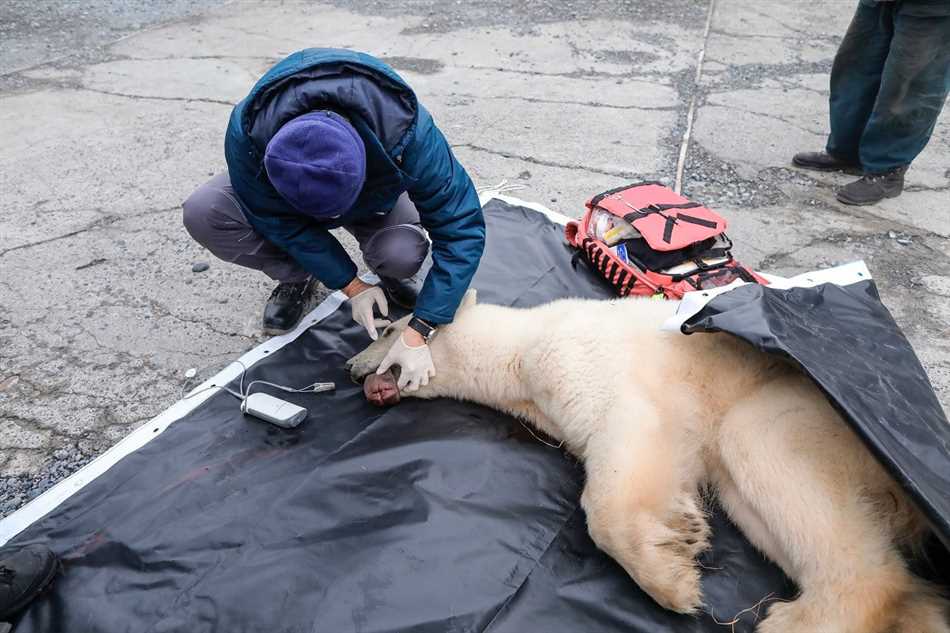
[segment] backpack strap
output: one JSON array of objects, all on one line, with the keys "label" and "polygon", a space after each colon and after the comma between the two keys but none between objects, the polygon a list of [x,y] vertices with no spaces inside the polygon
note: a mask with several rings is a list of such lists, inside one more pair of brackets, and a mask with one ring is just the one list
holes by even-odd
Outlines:
[{"label": "backpack strap", "polygon": [[692,216],[687,214],[679,213],[676,216],[677,220],[681,220],[685,222],[694,224],[710,228],[715,228],[719,225],[716,222],[709,220]]},{"label": "backpack strap", "polygon": [[[676,209],[688,209],[704,206],[694,202],[681,204],[652,204],[642,209],[638,209],[624,216],[623,219],[631,224],[635,221],[656,213],[664,218],[665,222],[662,240],[667,243],[671,243],[674,226],[680,221],[714,229],[719,225],[715,222],[683,213],[668,214],[664,212]],[[628,202],[624,201],[627,206],[633,207]]]}]

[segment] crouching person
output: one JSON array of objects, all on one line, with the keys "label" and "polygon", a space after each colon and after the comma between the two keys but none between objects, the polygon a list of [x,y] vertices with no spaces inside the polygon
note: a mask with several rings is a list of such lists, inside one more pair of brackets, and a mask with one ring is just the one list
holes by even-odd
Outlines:
[{"label": "crouching person", "polygon": [[[389,362],[401,366],[400,386],[412,390],[435,373],[426,343],[438,325],[450,322],[476,270],[484,245],[484,221],[475,188],[425,108],[419,104],[412,89],[385,63],[367,54],[335,49],[308,49],[292,54],[271,68],[232,112],[224,143],[228,171],[211,179],[191,195],[183,205],[183,222],[191,236],[222,260],[261,271],[278,283],[264,307],[263,326],[268,334],[289,331],[300,321],[317,281],[348,296],[353,318],[377,339],[376,309],[385,318],[390,301],[414,311],[413,326],[394,344]],[[329,230],[342,227],[356,237],[366,264],[381,280],[377,287],[357,278],[357,267]]]}]

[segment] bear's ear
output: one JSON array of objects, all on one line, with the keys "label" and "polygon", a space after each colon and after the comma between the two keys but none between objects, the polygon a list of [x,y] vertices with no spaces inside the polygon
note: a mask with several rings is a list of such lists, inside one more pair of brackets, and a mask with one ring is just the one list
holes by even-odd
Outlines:
[{"label": "bear's ear", "polygon": [[472,306],[476,305],[477,291],[473,288],[469,288],[466,292],[463,298],[459,307],[459,311]]}]

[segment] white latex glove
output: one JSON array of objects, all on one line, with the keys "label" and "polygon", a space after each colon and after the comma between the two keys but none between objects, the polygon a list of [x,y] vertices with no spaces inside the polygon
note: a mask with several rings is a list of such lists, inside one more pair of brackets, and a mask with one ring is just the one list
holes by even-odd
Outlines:
[{"label": "white latex glove", "polygon": [[413,392],[428,384],[430,378],[434,377],[436,373],[428,345],[424,344],[416,347],[408,346],[401,335],[394,343],[378,368],[377,374],[383,374],[394,365],[399,365],[401,370],[397,385],[399,391]]},{"label": "white latex glove", "polygon": [[388,302],[382,289],[378,286],[371,286],[349,299],[353,320],[365,328],[371,339],[375,341],[378,337],[377,326],[382,325],[384,321],[376,322],[374,314],[374,306],[378,307],[380,314],[384,317],[388,316]]}]

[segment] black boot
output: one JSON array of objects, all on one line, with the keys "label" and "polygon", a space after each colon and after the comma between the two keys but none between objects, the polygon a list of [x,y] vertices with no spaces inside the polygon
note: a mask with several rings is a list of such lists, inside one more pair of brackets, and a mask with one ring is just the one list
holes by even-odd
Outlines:
[{"label": "black boot", "polygon": [[808,169],[820,171],[841,171],[859,176],[862,172],[859,164],[844,160],[838,158],[825,152],[801,152],[794,155],[792,163],[796,166]]},{"label": "black boot", "polygon": [[51,583],[59,568],[59,561],[49,549],[42,545],[27,545],[22,547],[13,546],[0,549],[0,620],[6,620],[20,611],[39,595]]},{"label": "black boot", "polygon": [[865,174],[862,178],[843,187],[837,192],[837,198],[840,202],[851,205],[869,205],[877,203],[886,198],[893,198],[899,196],[903,190],[905,167],[901,167],[890,171],[878,174]]},{"label": "black boot", "polygon": [[264,308],[263,321],[263,329],[266,334],[282,334],[291,330],[297,325],[309,305],[317,285],[312,279],[303,282],[279,284],[271,294]]}]

